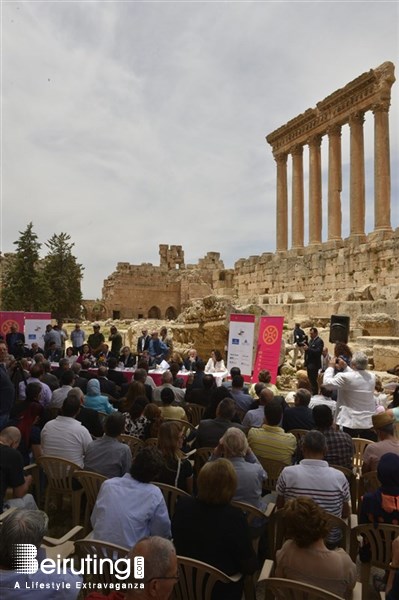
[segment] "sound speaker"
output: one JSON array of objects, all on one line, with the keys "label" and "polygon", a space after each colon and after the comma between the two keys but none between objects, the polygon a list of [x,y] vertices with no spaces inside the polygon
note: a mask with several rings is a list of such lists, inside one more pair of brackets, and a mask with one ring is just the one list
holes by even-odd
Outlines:
[{"label": "sound speaker", "polygon": [[330,322],[330,327],[329,342],[331,343],[342,342],[347,344],[349,338],[350,322],[350,317],[343,315],[331,315]]}]

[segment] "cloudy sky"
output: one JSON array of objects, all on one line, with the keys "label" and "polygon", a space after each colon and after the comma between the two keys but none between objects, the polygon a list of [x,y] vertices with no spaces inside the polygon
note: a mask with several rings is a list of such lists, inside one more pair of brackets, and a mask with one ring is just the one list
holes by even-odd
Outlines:
[{"label": "cloudy sky", "polygon": [[[275,164],[265,136],[351,80],[386,61],[399,62],[399,4],[395,2],[157,2],[15,1],[2,0],[2,200],[1,251],[10,252],[20,232],[31,220],[42,243],[60,231],[70,233],[77,258],[85,267],[83,290],[85,298],[100,297],[103,280],[114,271],[118,261],[159,263],[158,244],[182,244],[187,264],[195,262],[209,251],[219,251],[226,267],[232,267],[238,258],[275,250]],[[392,225],[399,227],[398,176],[399,82],[393,86],[390,117],[392,173]],[[373,229],[373,117],[367,113],[365,127],[367,186],[367,231]],[[344,187],[342,197],[344,236],[348,235],[348,134],[343,132]],[[325,185],[327,158],[325,140],[322,148]],[[323,201],[325,206],[327,189],[324,184]]]}]

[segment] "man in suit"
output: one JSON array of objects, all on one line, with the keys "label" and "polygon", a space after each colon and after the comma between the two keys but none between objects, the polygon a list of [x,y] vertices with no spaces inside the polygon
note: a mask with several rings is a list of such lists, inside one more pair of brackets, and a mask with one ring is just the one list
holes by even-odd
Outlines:
[{"label": "man in suit", "polygon": [[143,329],[142,331],[142,335],[138,338],[137,347],[137,353],[139,357],[142,355],[145,350],[148,350],[151,337],[148,333],[148,329]]},{"label": "man in suit", "polygon": [[9,354],[13,355],[17,360],[23,356],[23,347],[25,343],[25,337],[23,333],[19,332],[16,324],[12,324],[10,328],[10,332],[6,334],[6,341],[8,349]]},{"label": "man in suit", "polygon": [[324,344],[323,340],[319,337],[317,328],[311,326],[310,331],[310,338],[309,342],[304,344],[304,346],[306,357],[306,363],[308,376],[312,387],[312,395],[318,395],[318,384],[317,380],[319,371],[321,368],[321,360]]},{"label": "man in suit", "polygon": [[200,421],[197,431],[197,433],[194,444],[196,448],[207,447],[216,447],[219,443],[219,441],[228,428],[232,427],[236,427],[245,431],[245,428],[240,424],[231,421],[234,416],[236,408],[235,407],[235,402],[230,398],[226,398],[221,401],[216,410],[216,419],[207,419]]}]

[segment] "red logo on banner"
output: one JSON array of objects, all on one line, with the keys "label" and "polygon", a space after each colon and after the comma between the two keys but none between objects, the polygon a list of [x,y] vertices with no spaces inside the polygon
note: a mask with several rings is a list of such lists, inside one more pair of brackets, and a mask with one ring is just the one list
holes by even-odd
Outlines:
[{"label": "red logo on banner", "polygon": [[275,383],[277,375],[278,364],[281,344],[284,317],[261,317],[259,329],[259,334],[256,355],[252,380],[257,381],[260,370],[269,370],[271,374],[271,381]]}]

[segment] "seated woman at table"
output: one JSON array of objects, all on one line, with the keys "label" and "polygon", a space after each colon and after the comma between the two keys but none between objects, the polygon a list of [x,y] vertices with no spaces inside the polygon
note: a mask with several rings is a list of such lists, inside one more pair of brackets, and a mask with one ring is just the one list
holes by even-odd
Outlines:
[{"label": "seated woman at table", "polygon": [[131,368],[135,365],[136,361],[136,357],[134,355],[131,351],[130,347],[126,346],[122,348],[121,354],[119,357],[119,363],[122,363],[123,367],[126,368]]},{"label": "seated woman at table", "polygon": [[276,563],[275,576],[294,580],[322,588],[343,598],[349,599],[356,583],[357,575],[356,565],[352,561],[348,554],[341,548],[330,550],[326,547],[324,541],[329,531],[326,512],[310,498],[301,496],[300,497],[289,500],[282,510],[287,539],[280,550],[276,551]]},{"label": "seated woman at table", "polygon": [[95,357],[91,354],[90,348],[88,344],[83,344],[81,353],[78,357],[76,361],[77,363],[82,364],[84,360],[89,360],[92,365],[95,361]]},{"label": "seated woman at table", "polygon": [[212,373],[225,371],[226,369],[222,356],[221,352],[218,350],[213,350],[211,353],[211,357],[208,361],[205,367],[205,373]]},{"label": "seated woman at table", "polygon": [[[241,510],[230,505],[237,486],[237,477],[233,466],[230,461],[223,459],[206,463],[200,471],[197,479],[198,497],[181,497],[177,503],[172,521],[172,534],[177,554],[205,562],[231,576],[237,573],[245,575],[254,573],[258,569],[257,559],[251,542],[249,526],[245,516]],[[212,596],[212,600],[240,600],[243,592],[243,578],[239,582],[230,584],[216,583]]]},{"label": "seated woman at table", "polygon": [[84,399],[84,406],[91,409],[109,414],[118,410],[112,406],[106,396],[101,395],[100,383],[99,383],[98,379],[89,379],[87,386],[87,393]]},{"label": "seated woman at table", "polygon": [[182,454],[182,447],[184,440],[184,436],[182,427],[178,422],[172,421],[165,421],[160,428],[158,438],[158,447],[162,454],[165,460],[165,464],[160,473],[156,481],[177,487],[191,494],[193,490],[193,469],[190,461]]},{"label": "seated woman at table", "polygon": [[148,420],[144,415],[144,409],[149,403],[148,399],[144,396],[137,397],[131,406],[129,411],[122,414],[125,418],[125,426],[124,433],[128,435],[132,435],[137,437],[143,440],[145,439],[145,430]]},{"label": "seated woman at table", "polygon": [[74,354],[74,351],[72,347],[70,345],[67,349],[66,347],[65,356],[65,358],[67,358],[69,363],[69,367],[72,367],[73,363],[77,361],[78,357],[78,356]]}]

